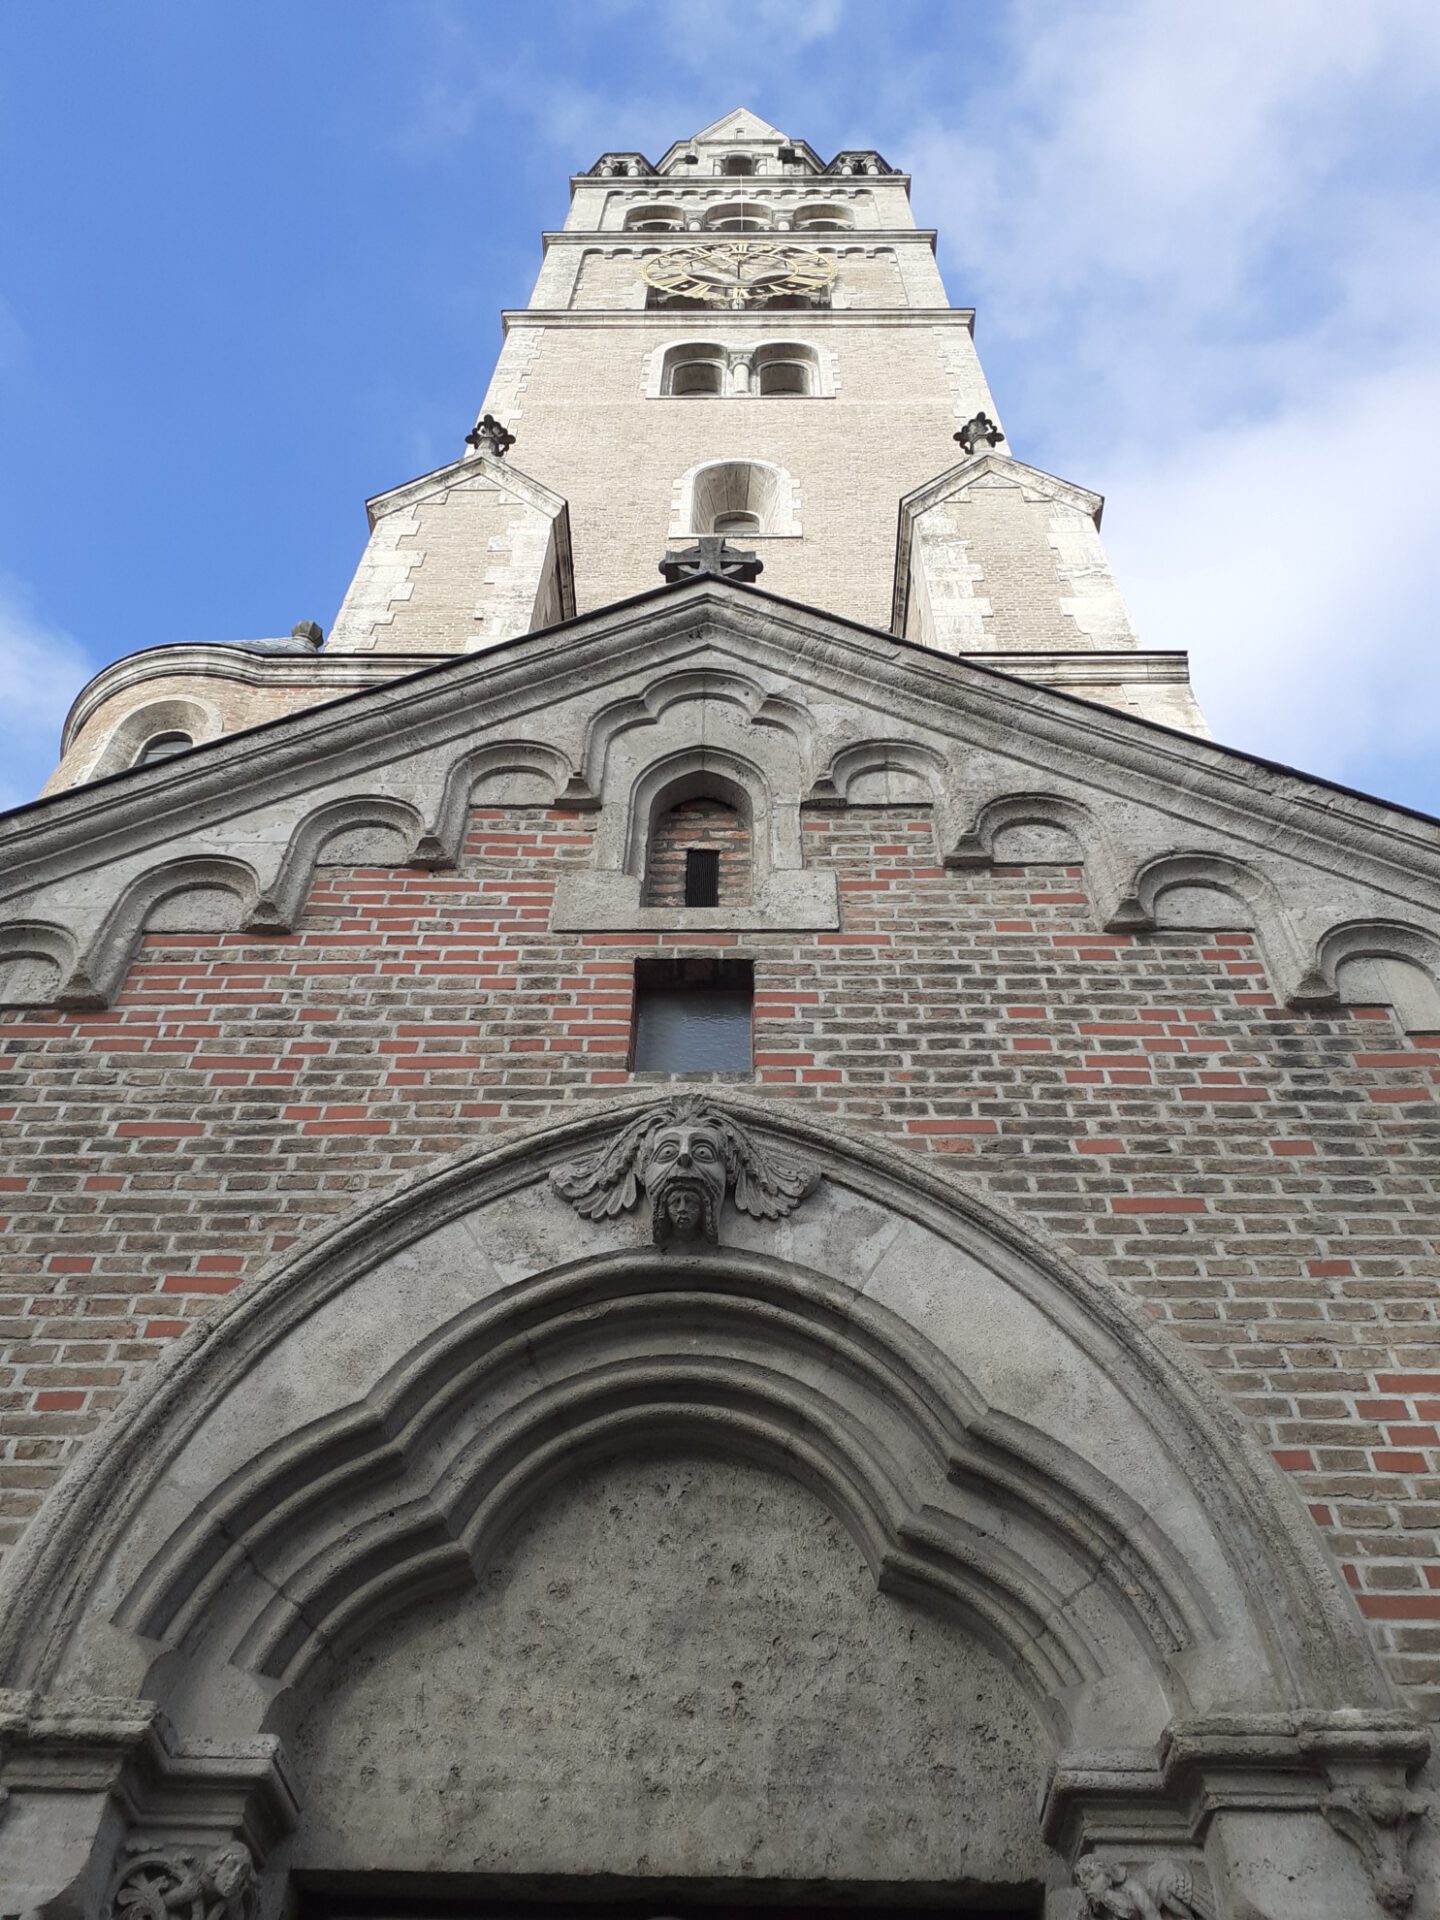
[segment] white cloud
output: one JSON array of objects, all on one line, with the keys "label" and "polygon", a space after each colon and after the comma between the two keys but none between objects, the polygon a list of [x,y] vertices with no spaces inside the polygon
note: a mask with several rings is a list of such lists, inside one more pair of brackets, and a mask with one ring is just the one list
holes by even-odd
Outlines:
[{"label": "white cloud", "polygon": [[1427,467],[1440,423],[1440,185],[1434,130],[1440,86],[1440,11],[1426,0],[1372,0],[1364,9],[1323,0],[1223,1],[1202,11],[1158,0],[1113,0],[1074,10],[1022,4],[1009,13],[1011,66],[958,131],[931,117],[903,147],[923,208],[938,218],[953,297],[983,305],[983,339],[999,345],[1014,452],[1108,493],[1107,540],[1147,645],[1191,647],[1196,680],[1219,738],[1359,784],[1383,784],[1385,755],[1440,743],[1429,554],[1437,543],[1437,509]]},{"label": "white cloud", "polygon": [[1433,483],[1433,423],[1440,418],[1440,364],[1357,375],[1314,400],[1256,424],[1196,435],[1154,457],[1135,451],[1114,470],[1109,548],[1144,638],[1149,644],[1189,647],[1198,690],[1217,738],[1360,786],[1390,751],[1404,759],[1430,747],[1440,757],[1440,672],[1434,648],[1435,495]]},{"label": "white cloud", "polygon": [[0,811],[32,801],[58,761],[61,726],[73,698],[94,670],[80,646],[67,635],[46,625],[34,615],[19,584],[0,575],[0,684],[5,690],[0,709]]}]

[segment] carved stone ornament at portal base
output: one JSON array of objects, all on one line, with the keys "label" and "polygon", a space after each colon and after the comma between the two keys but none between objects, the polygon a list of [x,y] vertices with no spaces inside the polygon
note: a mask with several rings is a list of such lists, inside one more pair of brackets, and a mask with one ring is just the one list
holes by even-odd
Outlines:
[{"label": "carved stone ornament at portal base", "polygon": [[1403,1916],[1412,1914],[1417,1888],[1407,1869],[1408,1851],[1414,1829],[1427,1810],[1428,1802],[1421,1796],[1402,1788],[1362,1787],[1336,1788],[1323,1803],[1322,1810],[1329,1824],[1357,1847],[1365,1864],[1378,1905],[1387,1914]]},{"label": "carved stone ornament at portal base", "polygon": [[1214,1908],[1187,1867],[1169,1860],[1129,1866],[1092,1855],[1084,1856],[1075,1866],[1074,1879],[1083,1897],[1082,1912],[1088,1920],[1214,1920]]},{"label": "carved stone ornament at portal base", "polygon": [[738,1211],[762,1220],[788,1216],[818,1184],[819,1172],[772,1157],[745,1128],[702,1095],[680,1095],[645,1110],[599,1150],[551,1172],[551,1185],[584,1217],[597,1220],[615,1216],[636,1206],[643,1191],[651,1204],[653,1238],[656,1245],[718,1243],[720,1217],[728,1191]]},{"label": "carved stone ornament at portal base", "polygon": [[256,1876],[252,1855],[242,1842],[229,1842],[207,1850],[162,1845],[133,1851],[117,1875],[104,1920],[252,1920],[256,1902]]}]

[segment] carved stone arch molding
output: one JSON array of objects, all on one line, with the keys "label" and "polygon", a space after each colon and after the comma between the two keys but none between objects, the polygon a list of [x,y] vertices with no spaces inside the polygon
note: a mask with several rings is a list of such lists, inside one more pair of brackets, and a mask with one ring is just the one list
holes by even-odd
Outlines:
[{"label": "carved stone arch molding", "polygon": [[1351,921],[1332,928],[1318,942],[1316,965],[1322,979],[1344,1005],[1379,1004],[1391,1006],[1404,1031],[1425,1034],[1440,1032],[1440,933],[1401,922],[1375,919]]},{"label": "carved stone arch molding", "polygon": [[250,863],[229,856],[203,854],[167,861],[141,874],[127,886],[105,916],[58,995],[60,1005],[87,1007],[109,1004],[119,988],[145,933],[151,930],[185,931],[238,931],[251,923],[262,896],[258,876]]},{"label": "carved stone arch molding", "polygon": [[[1401,1879],[1426,1739],[1396,1710],[1360,1619],[1292,1492],[1212,1386],[1118,1291],[944,1175],[785,1110],[727,1104],[710,1122],[742,1143],[717,1241],[656,1244],[619,1142],[660,1138],[632,1101],[470,1156],[294,1249],[171,1351],[38,1515],[0,1586],[0,1701],[5,1710],[0,1885],[46,1913],[94,1916],[145,1845],[175,1874],[242,1880],[253,1858],[265,1916],[280,1912],[288,1873],[396,1873],[404,1886],[475,1895],[495,1876],[616,1873],[652,1890],[689,1880],[953,1888],[958,1901],[1049,1888],[1059,1917],[1075,1863],[1101,1859],[1117,1888],[1163,1859],[1220,1920],[1361,1920],[1369,1870]],[[665,1771],[666,1738],[707,1740],[710,1764]],[[574,1766],[535,1771],[551,1724]],[[568,1203],[595,1190],[597,1163],[615,1205]],[[646,1588],[658,1566],[684,1591]],[[636,1655],[635,1614],[655,1631]]]},{"label": "carved stone arch molding", "polygon": [[76,954],[74,940],[67,930],[48,921],[19,920],[0,927],[0,1007],[15,1008],[55,1004],[63,985],[73,972]]},{"label": "carved stone arch molding", "polygon": [[[796,691],[726,667],[699,663],[662,676],[642,692],[613,703],[595,717],[587,736],[582,764],[600,805],[592,870],[558,876],[552,925],[563,931],[665,928],[732,930],[834,929],[839,923],[838,893],[834,871],[805,869],[800,828],[800,797],[807,784],[812,718]],[[709,908],[645,907],[643,867],[651,830],[660,812],[682,798],[713,797],[739,808],[751,828],[753,870],[747,899]]]},{"label": "carved stone arch molding", "polygon": [[246,928],[258,932],[292,932],[304,909],[318,865],[326,862],[373,866],[399,866],[413,861],[423,825],[418,808],[402,800],[379,795],[359,795],[326,802],[301,821],[292,834],[272,884],[262,892],[250,912]]},{"label": "carved stone arch molding", "polygon": [[590,811],[598,804],[583,776],[577,773],[565,753],[552,745],[528,740],[490,741],[467,752],[445,769],[441,788],[431,807],[429,820],[415,847],[415,864],[436,867],[453,866],[460,858],[472,806],[490,801],[568,806]]},{"label": "carved stone arch molding", "polygon": [[[1175,926],[1232,925],[1253,931],[1278,995],[1290,1004],[1309,1008],[1335,1004],[1335,989],[1312,964],[1273,879],[1248,863],[1206,850],[1165,853],[1142,864],[1131,881],[1126,900],[1112,927],[1139,930]],[[1191,903],[1206,897],[1233,902],[1237,912],[1207,918],[1185,911],[1167,917],[1167,897]]]},{"label": "carved stone arch molding", "polygon": [[938,808],[944,804],[947,773],[952,772],[942,751],[919,739],[878,739],[862,740],[843,746],[833,754],[825,771],[806,796],[808,806],[836,806],[878,804],[901,804],[917,800]]}]

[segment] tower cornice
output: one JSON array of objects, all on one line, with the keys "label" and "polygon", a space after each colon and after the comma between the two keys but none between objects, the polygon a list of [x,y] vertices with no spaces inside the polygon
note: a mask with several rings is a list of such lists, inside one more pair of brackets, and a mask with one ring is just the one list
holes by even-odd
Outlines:
[{"label": "tower cornice", "polygon": [[[794,327],[889,326],[930,327],[956,325],[973,336],[975,309],[937,306],[892,308],[871,307],[790,309],[770,307],[749,312],[741,310],[708,313],[710,322],[761,326],[773,333],[778,322]],[[595,309],[529,307],[501,310],[501,325],[507,333],[513,325],[528,322],[536,325],[608,328],[638,324],[673,332],[678,320],[706,318],[708,310],[672,308]]]}]

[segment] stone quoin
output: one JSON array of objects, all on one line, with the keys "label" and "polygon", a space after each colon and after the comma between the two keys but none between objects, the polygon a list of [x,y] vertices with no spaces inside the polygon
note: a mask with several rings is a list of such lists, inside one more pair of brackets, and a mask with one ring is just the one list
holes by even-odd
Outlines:
[{"label": "stone quoin", "polygon": [[1179,654],[1142,648],[1104,555],[1100,496],[1019,457],[894,166],[863,149],[831,159],[740,109],[659,157],[611,152],[582,174],[454,461],[370,499],[368,540],[335,621],[252,642],[157,645],[107,666],[76,698],[45,795],[0,819],[5,1385],[0,1410],[0,1915],[6,1920],[440,1920],[480,1915],[1001,1914],[1047,1920],[1422,1920],[1440,1910],[1433,1734],[1440,1697],[1440,823],[1213,743]]}]

